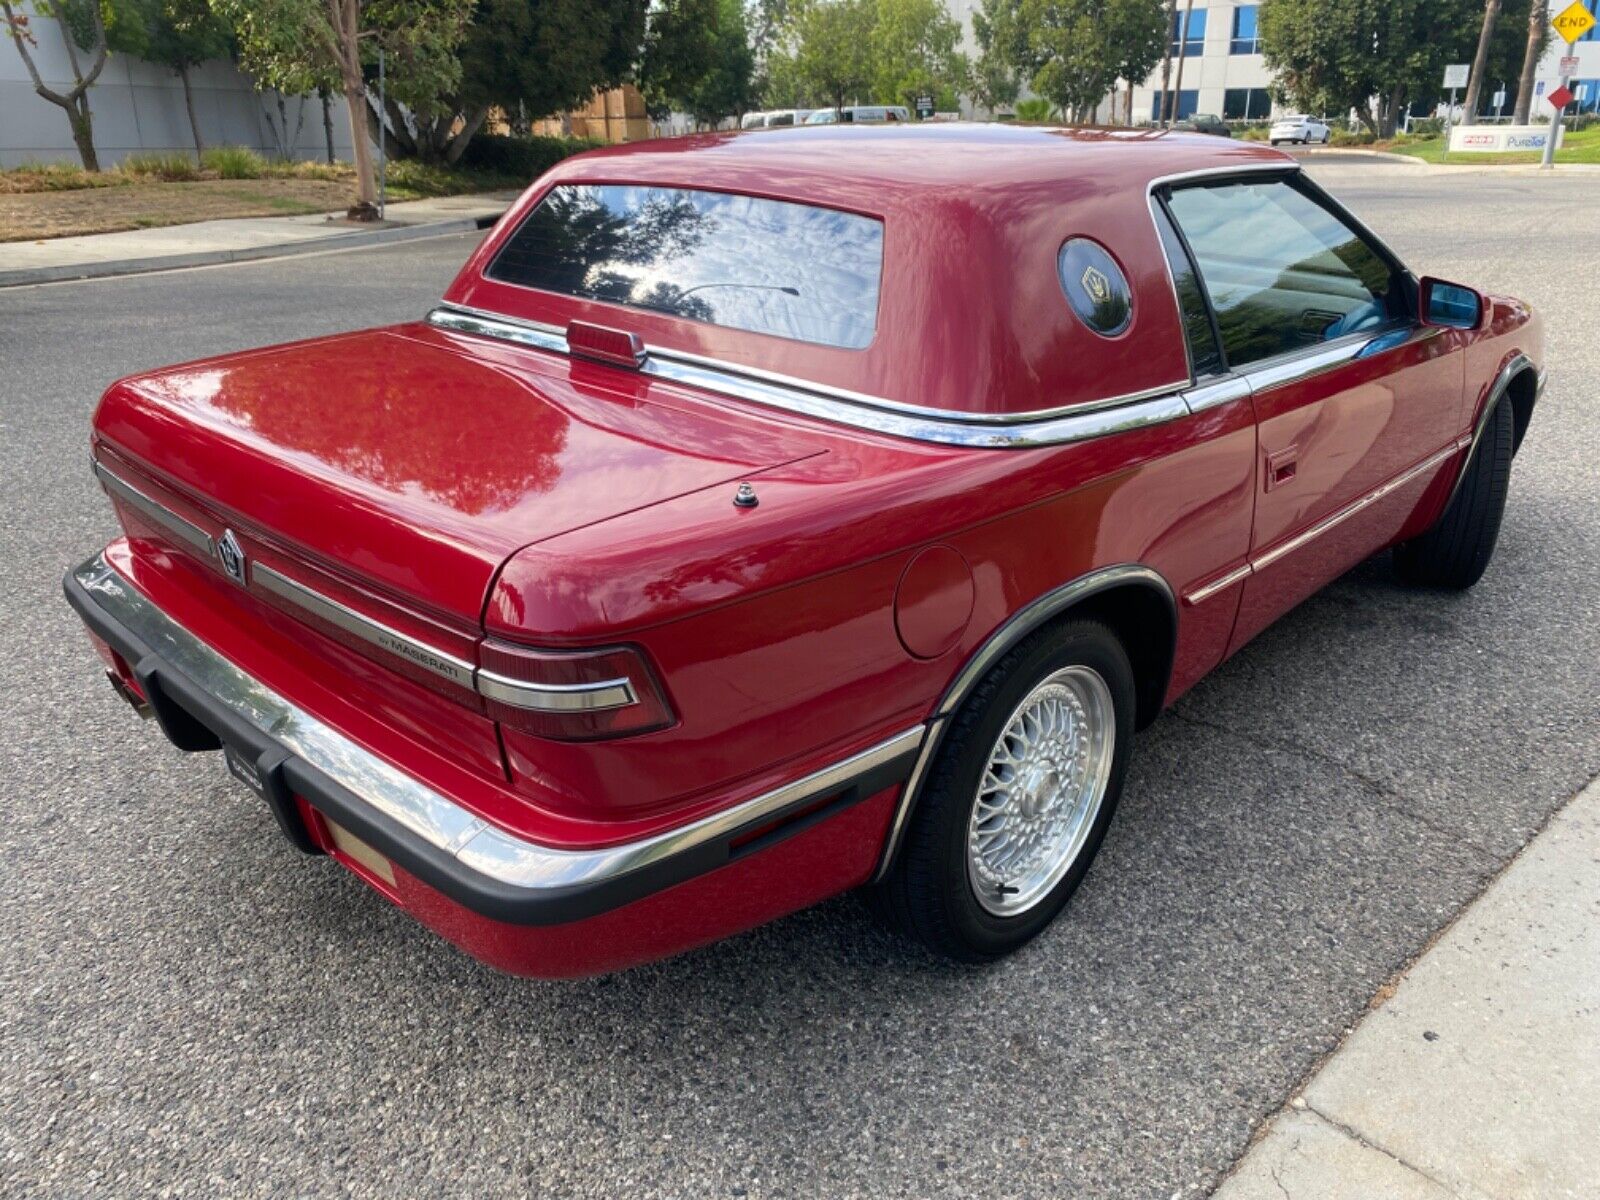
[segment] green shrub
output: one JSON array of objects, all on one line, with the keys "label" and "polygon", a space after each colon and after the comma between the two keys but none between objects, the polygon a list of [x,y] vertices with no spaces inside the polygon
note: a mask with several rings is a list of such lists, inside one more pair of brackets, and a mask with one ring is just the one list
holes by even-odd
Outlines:
[{"label": "green shrub", "polygon": [[1419,138],[1439,137],[1443,127],[1441,118],[1429,118],[1424,120],[1412,121],[1408,132],[1410,137]]},{"label": "green shrub", "polygon": [[124,174],[134,178],[167,182],[193,181],[199,177],[200,167],[190,155],[172,150],[171,152],[144,152],[125,156],[118,169]]},{"label": "green shrub", "polygon": [[245,147],[223,146],[206,150],[202,157],[202,164],[207,171],[213,172],[221,179],[259,179],[268,173],[268,164],[261,155]]},{"label": "green shrub", "polygon": [[469,142],[460,163],[462,167],[508,177],[526,185],[565,157],[598,147],[601,143],[584,139],[555,137],[519,137],[480,133]]},{"label": "green shrub", "polygon": [[1332,130],[1330,145],[1342,147],[1369,146],[1376,140],[1373,134],[1365,129],[1354,131],[1336,128]]},{"label": "green shrub", "polygon": [[1051,119],[1052,106],[1048,100],[1037,98],[1018,101],[1015,107],[1017,120],[1025,122],[1045,122]]},{"label": "green shrub", "polygon": [[17,194],[37,192],[60,191],[124,185],[130,181],[115,171],[88,173],[78,164],[64,163],[25,162],[13,168],[0,171],[0,194]]}]

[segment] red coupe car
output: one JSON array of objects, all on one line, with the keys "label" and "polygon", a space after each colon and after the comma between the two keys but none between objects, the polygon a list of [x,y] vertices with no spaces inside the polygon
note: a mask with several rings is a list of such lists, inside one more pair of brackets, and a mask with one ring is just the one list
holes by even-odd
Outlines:
[{"label": "red coupe car", "polygon": [[184,751],[218,750],[301,850],[329,855],[467,952],[510,972],[556,976],[608,971],[686,949],[861,886],[890,919],[946,956],[982,961],[1018,948],[1055,918],[1083,878],[1113,816],[1134,732],[1288,608],[1386,546],[1403,579],[1461,589],[1480,577],[1495,546],[1512,462],[1542,387],[1542,327],[1522,303],[1412,274],[1380,240],[1275,150],[1199,135],[944,125],[818,129],[790,136],[709,135],[602,150],[566,161],[541,178],[496,226],[425,320],[165,368],[113,384],[93,419],[93,463],[125,533],[64,581],[119,690]]}]

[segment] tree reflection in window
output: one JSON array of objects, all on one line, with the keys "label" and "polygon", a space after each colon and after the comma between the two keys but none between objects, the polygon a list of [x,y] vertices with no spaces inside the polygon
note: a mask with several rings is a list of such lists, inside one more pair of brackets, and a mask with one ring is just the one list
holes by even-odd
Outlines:
[{"label": "tree reflection in window", "polygon": [[615,185],[556,185],[512,235],[485,273],[491,279],[578,297],[666,313],[691,320],[828,345],[859,348],[869,344],[875,328],[882,255],[882,225],[875,219],[806,205],[688,189]]}]

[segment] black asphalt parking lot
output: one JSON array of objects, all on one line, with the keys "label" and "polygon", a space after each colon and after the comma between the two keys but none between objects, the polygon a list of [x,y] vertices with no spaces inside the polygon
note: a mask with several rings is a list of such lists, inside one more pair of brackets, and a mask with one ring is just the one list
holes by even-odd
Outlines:
[{"label": "black asphalt parking lot", "polygon": [[419,315],[474,245],[466,235],[362,252],[0,292],[0,668],[0,1195],[945,1196],[1179,1197],[1203,1195],[1378,991],[1600,767],[1600,439],[1592,271],[1559,232],[1594,228],[1595,176],[1457,173],[1342,161],[1312,170],[1419,270],[1523,296],[1546,315],[1552,380],[1516,466],[1501,547],[1485,581],[1463,597],[1403,590],[1381,558],[1361,567],[1270,630],[1178,704],[1136,746],[1128,788],[1104,851],[1063,921],[1017,958],[984,970],[953,969],[883,931],[849,897],[674,961],[599,980],[552,985],[499,977],[438,940],[330,862],[305,860],[278,836],[262,805],[227,778],[218,755],[181,756],[114,697],[59,590],[60,575],[114,534],[108,506],[86,470],[92,403],[117,375],[182,359]]}]

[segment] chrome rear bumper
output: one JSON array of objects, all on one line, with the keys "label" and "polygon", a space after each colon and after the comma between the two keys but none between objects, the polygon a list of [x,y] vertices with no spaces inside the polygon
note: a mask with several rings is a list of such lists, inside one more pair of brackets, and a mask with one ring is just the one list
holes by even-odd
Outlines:
[{"label": "chrome rear bumper", "polygon": [[168,738],[185,751],[226,747],[255,770],[245,781],[266,796],[283,824],[295,810],[291,796],[297,794],[445,895],[480,914],[519,924],[554,924],[595,915],[730,861],[739,835],[757,826],[770,826],[831,796],[841,806],[905,781],[922,741],[925,727],[916,726],[800,779],[681,827],[635,841],[593,850],[565,850],[529,841],[487,821],[376,755],[240,669],[177,623],[98,555],[65,576],[66,597],[92,631],[125,657]]}]

